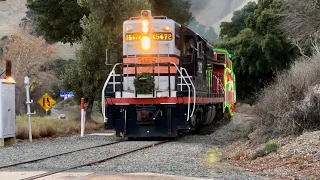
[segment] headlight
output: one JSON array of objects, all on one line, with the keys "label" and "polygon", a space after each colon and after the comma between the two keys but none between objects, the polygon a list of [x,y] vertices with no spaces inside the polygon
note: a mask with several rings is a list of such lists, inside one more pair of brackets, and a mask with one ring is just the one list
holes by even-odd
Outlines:
[{"label": "headlight", "polygon": [[146,36],[142,37],[142,41],[141,39],[142,45],[142,49],[145,50],[149,50],[151,46],[151,41],[149,37]]}]

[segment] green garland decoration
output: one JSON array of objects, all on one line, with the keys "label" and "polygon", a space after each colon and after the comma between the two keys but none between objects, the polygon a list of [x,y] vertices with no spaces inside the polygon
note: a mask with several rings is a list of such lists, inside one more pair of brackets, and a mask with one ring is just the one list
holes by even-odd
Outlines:
[{"label": "green garland decoration", "polygon": [[140,73],[142,74],[138,74],[135,76],[134,83],[135,90],[136,90],[138,94],[151,94],[153,91],[155,87],[155,80],[153,76],[149,73]]}]

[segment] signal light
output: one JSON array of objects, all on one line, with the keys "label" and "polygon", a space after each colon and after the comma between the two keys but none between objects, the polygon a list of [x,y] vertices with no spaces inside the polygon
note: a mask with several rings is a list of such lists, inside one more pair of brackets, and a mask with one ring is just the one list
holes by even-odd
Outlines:
[{"label": "signal light", "polygon": [[4,76],[4,79],[8,81],[14,82],[14,79],[12,77]]},{"label": "signal light", "polygon": [[169,31],[170,29],[169,25],[168,27],[167,25],[164,29],[165,31]]},{"label": "signal light", "polygon": [[10,77],[11,77],[11,64],[12,64],[10,60],[7,60],[6,63],[6,71],[5,76]]},{"label": "signal light", "polygon": [[142,41],[141,39],[142,45],[142,49],[145,50],[149,50],[151,46],[151,41],[149,37],[146,36],[142,37]]},{"label": "signal light", "polygon": [[142,11],[142,14],[141,12],[142,17],[147,18],[149,15],[148,11]]}]

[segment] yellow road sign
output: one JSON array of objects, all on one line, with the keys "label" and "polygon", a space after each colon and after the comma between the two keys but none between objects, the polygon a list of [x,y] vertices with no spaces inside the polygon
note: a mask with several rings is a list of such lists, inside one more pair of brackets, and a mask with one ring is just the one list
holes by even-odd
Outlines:
[{"label": "yellow road sign", "polygon": [[45,110],[47,111],[51,109],[54,104],[55,106],[56,102],[47,92],[46,94],[45,94],[40,98],[38,102],[41,107]]}]

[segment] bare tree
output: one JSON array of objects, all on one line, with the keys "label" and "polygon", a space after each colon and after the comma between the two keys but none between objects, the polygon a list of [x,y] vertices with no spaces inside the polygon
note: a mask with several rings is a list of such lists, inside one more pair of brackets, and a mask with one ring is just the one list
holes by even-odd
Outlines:
[{"label": "bare tree", "polygon": [[[291,39],[294,43],[300,50],[301,54],[309,56],[313,53],[313,49],[319,47],[318,45],[320,37],[320,0],[287,0],[287,5],[286,9],[283,14],[284,20],[282,26],[286,33],[289,39]],[[314,51],[317,52],[317,50]]]},{"label": "bare tree", "polygon": [[[17,113],[22,113],[25,107],[24,104],[25,100],[24,79],[25,76],[29,76],[32,80],[31,89],[31,93],[36,95],[42,93],[43,89],[49,90],[56,81],[54,74],[42,71],[40,71],[40,67],[48,60],[50,59],[54,52],[54,48],[46,43],[43,37],[35,37],[30,34],[30,30],[29,26],[25,26],[27,27],[20,28],[12,32],[8,37],[5,43],[2,48],[4,52],[0,58],[1,62],[1,66],[4,64],[5,60],[12,60],[12,75],[16,82],[16,93]],[[36,90],[39,93],[35,93]]]}]

